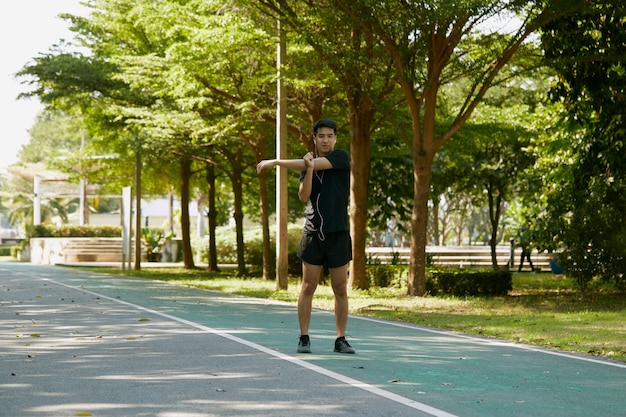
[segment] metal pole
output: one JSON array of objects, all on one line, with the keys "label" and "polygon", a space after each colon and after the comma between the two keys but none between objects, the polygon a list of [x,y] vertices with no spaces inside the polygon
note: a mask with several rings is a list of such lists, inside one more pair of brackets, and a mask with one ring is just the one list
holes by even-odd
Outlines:
[{"label": "metal pole", "polygon": [[509,264],[510,270],[513,270],[515,266],[515,239],[511,238],[510,241],[510,255]]},{"label": "metal pole", "polygon": [[[82,161],[79,168],[81,169],[80,176],[81,174],[80,183],[79,198],[80,204],[79,202],[80,207],[79,212],[79,225],[85,225],[86,221],[86,212],[87,208],[86,197],[86,183],[83,177],[82,179],[83,174],[82,167]],[[82,157],[82,152],[84,148],[85,137],[84,130],[81,134],[81,159]]]},{"label": "metal pole", "polygon": [[135,183],[135,232],[135,259],[134,270],[140,270],[141,268],[142,239],[141,228],[141,182],[142,160],[141,153],[139,149],[136,150]]},{"label": "metal pole", "polygon": [[38,226],[41,222],[41,205],[40,188],[41,178],[38,176],[34,176],[34,188],[33,211],[33,224]]},{"label": "metal pole", "polygon": [[79,193],[80,206],[79,213],[79,225],[85,225],[85,221],[86,215],[85,217],[86,203],[86,185],[85,181],[82,177],[80,180],[79,188],[80,186]]},{"label": "metal pole", "polygon": [[122,193],[122,236],[123,240],[122,259],[122,270],[130,269],[130,252],[132,237],[131,233],[132,211],[132,206],[131,187],[128,186],[123,188]]}]

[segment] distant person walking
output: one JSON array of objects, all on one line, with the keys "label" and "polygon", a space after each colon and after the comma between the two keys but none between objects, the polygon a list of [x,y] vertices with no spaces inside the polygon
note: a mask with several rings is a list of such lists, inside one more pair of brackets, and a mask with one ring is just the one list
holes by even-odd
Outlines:
[{"label": "distant person walking", "polygon": [[534,272],[534,268],[533,264],[531,260],[531,255],[532,249],[529,236],[528,231],[526,226],[522,226],[517,240],[518,245],[521,249],[521,254],[519,267],[517,272],[521,272],[525,259],[527,260],[530,266],[532,272]]},{"label": "distant person walking", "polygon": [[316,152],[309,152],[301,159],[282,159],[262,160],[257,166],[257,172],[276,166],[300,170],[299,200],[306,203],[304,228],[298,254],[302,261],[303,273],[301,289],[298,301],[298,311],[300,330],[300,337],[297,349],[298,353],[311,353],[311,345],[309,333],[313,297],[319,282],[320,275],[325,264],[329,269],[331,283],[335,298],[335,317],[337,337],[334,346],[334,352],[352,354],[356,352],[345,339],[348,315],[348,302],[347,289],[348,265],[352,258],[351,239],[349,232],[347,211],[350,185],[350,161],[348,153],[341,149],[335,150],[337,126],[335,122],[329,119],[321,119],[313,125],[313,141]]}]

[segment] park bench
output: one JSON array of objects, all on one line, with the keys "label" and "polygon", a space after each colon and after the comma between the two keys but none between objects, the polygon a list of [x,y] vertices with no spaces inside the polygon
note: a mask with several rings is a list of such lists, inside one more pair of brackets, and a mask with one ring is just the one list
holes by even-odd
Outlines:
[{"label": "park bench", "polygon": [[[38,264],[65,264],[85,262],[122,262],[122,257],[123,243],[122,238],[32,238],[30,242],[31,252],[31,262]],[[147,259],[146,249],[142,247],[142,260]],[[134,255],[134,249],[132,244],[129,253]]]},{"label": "park bench", "polygon": [[[426,252],[433,265],[451,267],[488,267],[492,265],[491,250],[490,246],[471,246],[426,246]],[[370,247],[366,250],[366,256],[373,262],[379,262],[385,264],[391,264],[395,259],[400,263],[409,264],[410,248]],[[517,269],[521,254],[521,248],[515,248],[512,254],[510,245],[497,245],[496,250],[496,256],[499,267],[510,265],[512,255],[513,262],[511,269]],[[534,267],[543,270],[549,270],[552,257],[548,252],[539,252],[535,250],[530,254]],[[523,270],[530,270],[530,266],[525,261]]]}]

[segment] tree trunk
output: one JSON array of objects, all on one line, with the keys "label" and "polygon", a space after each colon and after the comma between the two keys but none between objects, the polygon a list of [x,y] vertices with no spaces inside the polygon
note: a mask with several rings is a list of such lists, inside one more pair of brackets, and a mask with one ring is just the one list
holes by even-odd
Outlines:
[{"label": "tree trunk", "polygon": [[433,222],[432,227],[432,231],[434,240],[434,244],[438,246],[446,239],[441,239],[439,227],[440,222],[439,221],[439,213],[440,197],[438,196],[433,200],[432,215]]},{"label": "tree trunk", "polygon": [[[436,103],[438,90],[437,85],[439,71],[431,66],[432,87],[425,93],[423,101],[415,98],[412,84],[403,83],[402,88],[411,110],[413,143],[411,147],[414,175],[414,203],[411,218],[411,246],[410,250],[411,256],[409,267],[408,294],[416,296],[424,296],[426,292],[426,252],[428,217],[428,205],[433,162],[438,146],[435,134]],[[422,102],[423,104],[423,125],[422,122]]]},{"label": "tree trunk", "polygon": [[269,222],[269,212],[267,178],[267,171],[262,171],[259,176],[259,189],[260,199],[261,221],[263,240],[263,245],[262,249],[263,253],[263,280],[271,280],[274,273],[275,261],[272,255]]},{"label": "tree trunk", "polygon": [[357,114],[351,111],[350,120],[351,129],[350,137],[351,179],[349,212],[350,216],[350,230],[352,241],[353,260],[350,272],[349,284],[352,288],[365,289],[370,288],[366,272],[366,258],[365,251],[367,240],[368,189],[371,151],[369,132],[371,122],[370,109],[365,114]]},{"label": "tree trunk", "polygon": [[410,251],[411,255],[409,268],[408,295],[421,296],[426,295],[426,252],[428,217],[428,199],[430,191],[430,182],[433,157],[422,154],[413,156],[414,166],[414,204],[411,219],[411,244]]},{"label": "tree trunk", "polygon": [[242,207],[243,203],[243,198],[242,175],[243,170],[241,167],[241,152],[239,152],[233,160],[233,172],[232,183],[234,198],[234,211],[233,216],[235,220],[237,253],[238,273],[239,276],[243,276],[247,275],[247,270],[245,260],[245,253],[243,229],[243,220],[244,216]]},{"label": "tree trunk", "polygon": [[217,221],[217,214],[215,200],[216,200],[215,179],[215,169],[214,165],[209,163],[206,167],[206,178],[208,193],[208,231],[209,235],[208,256],[208,271],[217,272],[219,271],[217,257],[216,235]]},{"label": "tree trunk", "polygon": [[193,259],[190,235],[190,217],[189,213],[190,191],[191,168],[192,160],[188,157],[182,157],[180,162],[181,166],[181,218],[182,240],[183,263],[185,269],[194,269],[195,265]]},{"label": "tree trunk", "polygon": [[[488,197],[489,221],[491,228],[491,235],[489,240],[492,262],[492,267],[497,270],[498,266],[496,250],[499,220],[501,216],[502,194],[490,181],[487,187]],[[494,196],[494,187],[496,192]]]}]

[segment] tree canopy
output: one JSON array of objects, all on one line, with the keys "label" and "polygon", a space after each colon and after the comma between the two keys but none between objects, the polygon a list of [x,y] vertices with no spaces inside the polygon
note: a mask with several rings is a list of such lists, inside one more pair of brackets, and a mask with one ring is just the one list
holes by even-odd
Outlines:
[{"label": "tree canopy", "polygon": [[545,26],[542,35],[546,61],[558,74],[559,78],[551,92],[552,99],[564,105],[560,126],[545,152],[539,152],[545,164],[542,168],[550,170],[544,199],[536,211],[536,220],[542,227],[541,244],[549,250],[563,250],[560,261],[583,288],[595,277],[625,286],[624,267],[626,252],[623,243],[626,238],[626,222],[624,215],[626,208],[626,159],[624,150],[626,110],[625,92],[626,84],[626,58],[623,53],[626,48],[626,4],[614,1],[598,1],[582,12],[562,17]]},{"label": "tree canopy", "polygon": [[[275,123],[277,19],[285,31],[289,53],[280,74],[286,80],[289,110],[290,157],[301,157],[311,140],[310,123],[323,116],[336,118],[340,126],[340,145],[349,149],[352,165],[350,219],[354,258],[350,277],[353,287],[367,288],[365,251],[369,231],[394,217],[410,233],[411,259],[408,290],[411,295],[424,295],[430,208],[444,197],[463,205],[466,199],[491,210],[488,219],[492,246],[502,238],[500,222],[506,205],[524,193],[540,193],[528,170],[554,164],[558,157],[576,161],[556,177],[569,194],[547,192],[535,214],[537,226],[553,229],[558,244],[584,239],[565,232],[576,213],[568,203],[593,191],[595,205],[609,197],[618,203],[606,212],[606,226],[618,221],[621,203],[621,137],[623,66],[623,8],[603,2],[591,7],[584,1],[498,1],[494,0],[405,2],[353,0],[199,0],[129,1],[92,0],[89,17],[67,16],[83,50],[71,53],[58,44],[20,72],[49,111],[70,118],[60,132],[41,124],[45,134],[33,130],[34,141],[62,143],[80,127],[87,137],[79,173],[114,188],[129,184],[139,165],[145,187],[141,192],[157,195],[177,190],[184,205],[195,193],[210,196],[217,180],[227,181],[233,193],[233,212],[238,228],[240,272],[245,273],[242,221],[246,214],[268,219],[271,211],[271,179],[254,175],[252,168],[260,159],[272,156]],[[562,138],[575,131],[576,147],[555,139],[535,123],[549,113],[534,92],[545,87],[546,72],[536,70],[547,62],[560,77],[552,97],[560,100],[576,128],[561,129]],[[23,158],[45,159],[34,146],[25,148]],[[545,45],[545,61],[541,60],[540,41]],[[572,213],[559,223],[558,213]],[[290,187],[297,188],[297,178],[292,177]],[[550,160],[547,149],[557,150]],[[108,159],[83,158],[84,154]],[[187,255],[185,265],[194,266]],[[541,39],[532,37],[541,29]]]}]

